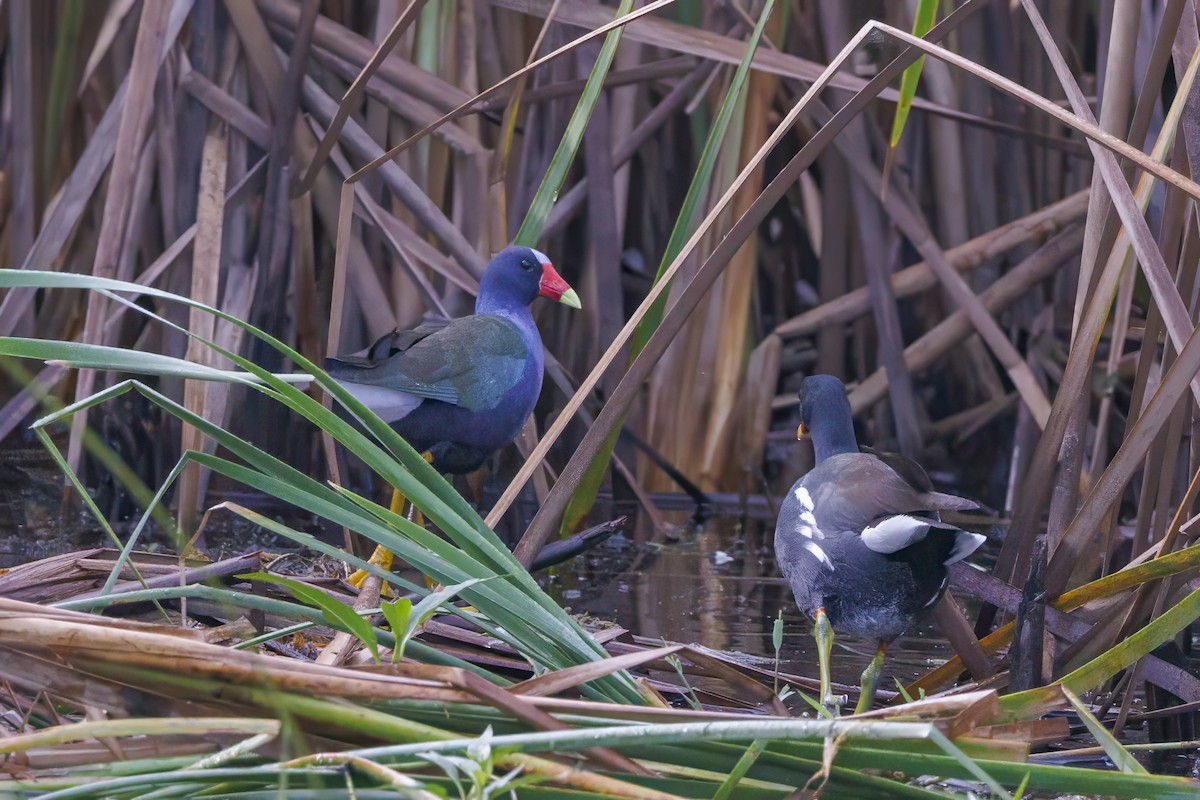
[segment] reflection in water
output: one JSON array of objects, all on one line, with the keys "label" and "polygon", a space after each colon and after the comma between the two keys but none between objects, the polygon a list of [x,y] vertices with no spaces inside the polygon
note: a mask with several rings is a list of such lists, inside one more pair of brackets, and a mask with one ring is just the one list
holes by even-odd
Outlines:
[{"label": "reflection in water", "polygon": [[[545,585],[549,592],[572,611],[612,620],[647,639],[663,639],[773,658],[772,622],[782,607],[785,625],[780,670],[808,676],[818,674],[811,620],[801,615],[775,564],[773,550],[774,521],[748,520],[743,526],[737,518],[721,517],[709,520],[701,530],[680,529],[678,541],[638,549],[629,538],[619,537],[557,569]],[[913,628],[891,647],[881,688],[894,689],[893,676],[907,683],[953,655],[953,650],[929,620]],[[847,636],[837,638],[832,668],[834,681],[858,684],[859,675],[874,654],[875,642]]]}]

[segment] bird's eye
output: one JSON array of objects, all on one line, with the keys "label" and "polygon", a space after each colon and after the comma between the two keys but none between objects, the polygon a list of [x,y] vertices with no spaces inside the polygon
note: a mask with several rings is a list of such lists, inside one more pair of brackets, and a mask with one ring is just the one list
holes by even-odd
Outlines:
[{"label": "bird's eye", "polygon": [[531,271],[535,269],[535,264],[531,261],[527,259],[523,259],[521,263],[522,268],[526,271]]}]

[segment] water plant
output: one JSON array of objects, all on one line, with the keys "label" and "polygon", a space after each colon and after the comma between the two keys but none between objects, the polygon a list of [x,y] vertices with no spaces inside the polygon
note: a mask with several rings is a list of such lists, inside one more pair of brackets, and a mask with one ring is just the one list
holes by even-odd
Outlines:
[{"label": "water plant", "polygon": [[[1193,91],[1200,60],[1183,3],[958,3],[938,18],[937,4],[849,4],[556,3],[549,0],[328,4],[274,0],[220,4],[9,0],[3,7],[0,216],[0,369],[0,440],[30,429],[113,549],[52,556],[0,573],[1,794],[23,797],[729,797],[926,797],[1076,793],[1112,797],[1195,798],[1194,780],[1148,773],[1147,748],[1195,750],[1183,732],[1200,697],[1188,656],[1200,603],[1194,582],[1200,551],[1189,539],[1200,474],[1191,446],[1200,346],[1194,333],[1197,245]],[[899,691],[893,708],[833,719],[782,664],[783,617],[770,628],[775,668],[680,643],[612,641],[563,611],[525,570],[543,544],[579,522],[616,472],[627,477],[648,517],[663,523],[654,492],[672,487],[666,465],[712,495],[740,492],[770,509],[798,466],[771,443],[790,427],[796,377],[816,371],[843,376],[856,419],[902,451],[941,450],[998,510],[994,566],[951,570],[950,592],[983,608],[948,603],[937,620],[958,654]],[[324,353],[349,351],[425,313],[460,314],[491,252],[515,239],[549,251],[595,304],[575,319],[546,315],[549,386],[521,442],[523,462],[486,516],[318,368]],[[367,563],[296,522],[316,518],[399,553],[410,571],[369,570],[395,599],[358,595],[324,575],[281,574],[280,563],[252,552],[205,564],[185,549],[207,516],[234,516],[330,560]],[[341,447],[412,499],[437,530],[427,530],[331,469]],[[361,660],[329,664],[320,646],[340,637],[362,644]],[[182,554],[168,561],[143,551],[154,530]],[[528,527],[513,506],[523,491],[540,501]],[[1106,758],[1107,772],[1047,759]],[[503,524],[521,538],[514,554],[496,532]],[[637,431],[641,450],[624,449],[621,428]],[[1134,724],[1161,741],[1130,745]]]}]

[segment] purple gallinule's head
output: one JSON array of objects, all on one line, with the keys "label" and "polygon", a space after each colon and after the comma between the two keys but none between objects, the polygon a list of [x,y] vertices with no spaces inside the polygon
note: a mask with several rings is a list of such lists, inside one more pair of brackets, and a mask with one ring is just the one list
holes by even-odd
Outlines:
[{"label": "purple gallinule's head", "polygon": [[561,276],[546,255],[532,248],[514,245],[505,249],[495,256],[488,265],[481,280],[475,308],[477,314],[530,306],[538,296],[544,297],[577,309],[581,307],[578,295]]},{"label": "purple gallinule's head", "polygon": [[326,366],[332,376],[402,435],[418,451],[428,453],[434,467],[445,473],[462,474],[476,470],[491,454],[512,441],[532,411],[541,389],[544,365],[544,348],[529,307],[540,296],[579,309],[580,299],[543,253],[529,247],[515,246],[504,249],[490,261],[481,280],[474,314],[444,323],[425,324],[414,330],[390,332],[373,345],[366,356],[329,359]]},{"label": "purple gallinule's head", "polygon": [[858,711],[870,709],[887,646],[940,600],[946,588],[948,565],[969,556],[985,539],[940,521],[940,511],[978,508],[973,501],[934,491],[928,476],[918,464],[900,455],[859,451],[854,434],[850,408],[842,382],[831,375],[807,376],[799,391],[800,417],[798,438],[812,438],[817,465],[794,485],[781,506],[775,537],[776,558],[801,610],[815,617],[823,703],[835,705],[830,692],[829,666],[834,630],[874,639],[878,644],[876,657],[863,675]]}]

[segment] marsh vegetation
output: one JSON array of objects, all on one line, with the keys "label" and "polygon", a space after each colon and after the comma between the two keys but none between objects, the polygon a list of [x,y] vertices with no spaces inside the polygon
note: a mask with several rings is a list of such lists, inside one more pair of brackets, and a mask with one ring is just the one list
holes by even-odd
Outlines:
[{"label": "marsh vegetation", "polygon": [[[705,798],[1027,796],[1196,797],[1200,548],[1193,544],[1200,470],[1197,442],[1200,99],[1196,9],[1182,0],[908,3],[525,0],[300,1],[7,0],[0,16],[0,482],[9,536],[26,556],[0,574],[0,795],[22,797],[580,797]],[[929,634],[947,641],[945,653],[888,674],[873,712],[832,718],[816,701],[812,662],[789,660],[810,641],[766,549],[781,497],[813,461],[797,437],[796,388],[813,372],[844,378],[861,440],[922,462],[939,488],[979,500],[983,508],[943,518],[989,539],[972,566],[957,563]],[[548,253],[583,305],[534,307],[546,352],[545,388],[521,435],[477,474],[449,481],[319,367],[327,355],[356,352],[393,330],[468,313],[489,257],[513,241]],[[687,614],[621,622],[566,612],[580,576],[569,567],[536,578],[528,569],[549,544],[628,511],[625,575],[652,576],[663,551],[691,553],[672,599]],[[834,684],[853,697],[862,655],[836,654]],[[389,573],[364,558],[378,543],[404,563]],[[400,490],[427,520],[388,505],[387,486]],[[267,546],[218,548],[235,528]],[[346,563],[372,575],[360,590],[344,582]]]}]

